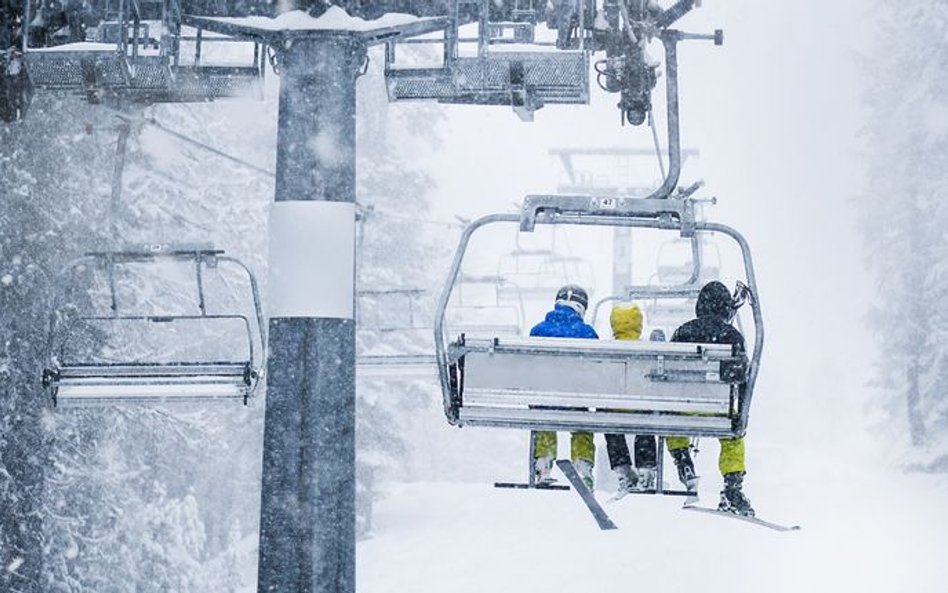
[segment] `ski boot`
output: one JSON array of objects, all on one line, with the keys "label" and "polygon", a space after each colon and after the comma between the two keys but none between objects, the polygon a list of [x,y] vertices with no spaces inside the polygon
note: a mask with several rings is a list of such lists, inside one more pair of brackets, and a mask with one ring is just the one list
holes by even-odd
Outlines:
[{"label": "ski boot", "polygon": [[688,492],[697,492],[698,479],[695,471],[689,448],[683,448],[677,449],[671,451],[678,473],[679,479],[685,487]]},{"label": "ski boot", "polygon": [[744,472],[733,472],[724,475],[724,490],[722,491],[718,510],[732,513],[744,516],[754,517],[755,513],[749,500],[742,491],[742,487]]},{"label": "ski boot", "polygon": [[578,459],[572,462],[577,473],[589,490],[592,491],[594,487],[593,474],[594,463],[585,459]]},{"label": "ski boot", "polygon": [[550,456],[536,458],[534,462],[534,470],[535,484],[538,486],[548,486],[552,484],[556,481],[552,476],[552,470],[554,458]]},{"label": "ski boot", "polygon": [[641,491],[656,490],[657,476],[657,470],[653,467],[643,467],[637,469],[639,479],[635,489]]},{"label": "ski boot", "polygon": [[635,491],[640,478],[635,469],[629,464],[624,464],[613,468],[618,480],[618,491],[617,496],[622,496],[629,492]]}]

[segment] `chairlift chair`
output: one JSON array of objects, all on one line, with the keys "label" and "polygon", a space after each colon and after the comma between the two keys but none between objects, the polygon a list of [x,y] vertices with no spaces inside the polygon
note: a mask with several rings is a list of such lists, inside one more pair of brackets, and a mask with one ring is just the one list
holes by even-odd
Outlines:
[{"label": "chairlift chair", "polygon": [[686,261],[670,262],[668,255],[674,246],[680,244],[681,240],[667,241],[660,246],[657,257],[655,280],[659,285],[688,284],[702,284],[719,278],[721,265],[721,256],[716,244],[710,241],[705,237],[693,237],[688,241],[688,248],[690,252],[690,259]]},{"label": "chairlift chair", "polygon": [[[651,280],[652,284],[665,287],[678,287],[691,295],[687,297],[677,299],[665,298],[644,298],[645,306],[646,320],[650,328],[661,328],[668,334],[684,320],[694,315],[697,294],[706,283],[721,278],[721,255],[716,243],[711,242],[708,238],[695,236],[688,241],[691,256],[689,261],[672,264],[667,261],[667,255],[670,247],[681,241],[665,242],[659,249],[655,273]],[[636,287],[623,287],[624,299],[639,300]]]},{"label": "chairlift chair", "polygon": [[501,288],[502,295],[515,288],[523,299],[531,301],[552,299],[558,289],[565,284],[578,284],[590,291],[593,291],[595,274],[591,263],[581,257],[561,254],[554,249],[525,249],[519,247],[500,258],[496,274],[507,281]]},{"label": "chairlift chair", "polygon": [[[742,436],[746,430],[763,346],[763,327],[750,250],[746,241],[736,230],[721,224],[695,220],[691,199],[607,198],[584,196],[529,196],[520,214],[495,214],[478,219],[463,232],[439,305],[435,331],[436,352],[446,417],[452,425],[502,427],[529,430],[559,430],[638,434],[725,437]],[[444,322],[445,307],[456,287],[458,274],[472,235],[483,227],[502,224],[519,225],[520,232],[532,232],[537,224],[584,225],[664,230],[688,238],[712,232],[731,238],[740,249],[746,282],[755,298],[750,300],[755,328],[753,348],[748,357],[728,345],[605,341],[539,338],[510,338],[486,334],[469,333],[449,339]],[[651,297],[696,296],[699,287],[665,289],[653,286]]]},{"label": "chairlift chair", "polygon": [[[457,301],[448,306],[445,314],[446,324],[451,330],[460,333],[487,333],[505,336],[521,336],[524,320],[524,301],[521,288],[499,275],[475,275],[460,273],[457,279]],[[472,303],[464,300],[464,290],[477,286],[486,287],[490,290],[493,298],[486,301]]]},{"label": "chairlift chair", "polygon": [[[137,403],[158,403],[234,399],[247,403],[262,378],[265,359],[264,323],[255,275],[242,263],[209,245],[136,245],[117,251],[91,252],[69,264],[63,272],[50,318],[46,367],[41,376],[55,407]],[[192,298],[196,314],[172,311],[144,314],[127,312],[118,293],[121,288],[118,276],[130,266],[142,265],[153,268],[163,262],[181,263],[192,267],[194,282]],[[80,276],[101,272],[107,279],[108,314],[79,314],[74,303],[68,303],[66,279],[72,274]],[[211,272],[222,274],[226,271],[247,282],[246,294],[241,295],[253,311],[216,311],[223,299],[206,292]],[[185,355],[149,351],[142,355],[125,357],[130,334],[135,340],[134,348],[149,350],[158,342],[174,350],[196,350]],[[212,348],[221,352],[212,357],[204,356],[205,351]]]},{"label": "chairlift chair", "polygon": [[[392,379],[397,380],[434,378],[437,374],[436,362],[430,351],[431,343],[430,338],[431,322],[420,317],[419,302],[425,295],[425,291],[420,289],[383,289],[379,290],[360,290],[357,294],[357,317],[361,344],[371,339],[373,346],[357,354],[357,376],[361,379]],[[385,315],[379,305],[386,300],[400,304],[401,313],[393,318]],[[402,343],[394,347],[391,343],[394,336],[417,344],[418,353],[406,351]]]},{"label": "chairlift chair", "polygon": [[[628,197],[643,197],[651,194],[652,188],[637,182],[632,182],[629,176],[614,172],[601,177],[596,174],[602,168],[579,168],[576,161],[580,159],[593,160],[600,162],[608,158],[624,163],[628,163],[627,170],[632,171],[632,159],[659,158],[661,167],[663,163],[659,145],[652,149],[619,147],[569,148],[553,148],[548,151],[549,155],[558,157],[566,177],[557,187],[557,194],[574,194],[591,192],[601,196]],[[679,150],[683,162],[699,153],[696,149],[687,148]]]}]

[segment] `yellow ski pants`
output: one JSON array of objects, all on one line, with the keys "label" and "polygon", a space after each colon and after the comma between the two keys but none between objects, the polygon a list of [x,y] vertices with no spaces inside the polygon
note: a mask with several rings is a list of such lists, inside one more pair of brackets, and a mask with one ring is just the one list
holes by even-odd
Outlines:
[{"label": "yellow ski pants", "polygon": [[[571,435],[571,460],[574,462],[581,459],[593,464],[595,459],[595,447],[593,433],[587,432],[573,432]],[[548,457],[556,458],[557,454],[557,433],[552,431],[537,431],[535,434],[535,458]]]},{"label": "yellow ski pants", "polygon": [[[724,475],[730,473],[746,471],[745,460],[745,440],[742,436],[741,438],[725,439],[726,438],[719,439],[720,445],[720,451],[718,463],[721,474]],[[687,448],[690,444],[690,439],[687,437],[666,437],[666,444],[669,452],[676,450]]]}]

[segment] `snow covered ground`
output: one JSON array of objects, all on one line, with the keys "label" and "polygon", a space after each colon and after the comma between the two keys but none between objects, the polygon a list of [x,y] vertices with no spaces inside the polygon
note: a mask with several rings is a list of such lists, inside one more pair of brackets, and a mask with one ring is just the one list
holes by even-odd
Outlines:
[{"label": "snow covered ground", "polygon": [[[802,531],[781,533],[733,520],[679,510],[680,498],[631,496],[615,503],[605,503],[611,493],[599,491],[598,498],[620,529],[601,532],[575,492],[495,490],[490,484],[424,483],[394,485],[376,509],[374,536],[358,546],[358,591],[376,593],[396,592],[579,591],[612,592],[657,589],[669,591],[744,592],[856,591],[861,592],[942,592],[948,573],[943,553],[948,547],[948,527],[943,510],[948,503],[948,491],[931,476],[907,476],[870,467],[873,460],[859,458],[860,451],[849,451],[861,463],[848,463],[835,456],[792,455],[790,442],[777,448],[758,443],[768,453],[769,467],[749,474],[747,489],[762,519],[802,524]],[[719,478],[711,467],[703,467],[702,503],[715,504]],[[702,466],[713,465],[716,445],[704,444]]]}]

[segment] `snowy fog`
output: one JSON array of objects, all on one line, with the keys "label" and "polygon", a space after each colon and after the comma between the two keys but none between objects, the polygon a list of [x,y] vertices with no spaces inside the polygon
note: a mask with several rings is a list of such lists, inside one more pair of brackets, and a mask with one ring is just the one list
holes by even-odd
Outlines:
[{"label": "snowy fog", "polygon": [[[642,156],[576,156],[573,163],[584,184],[655,189],[664,177],[649,126],[622,125],[616,101],[591,82],[589,105],[546,105],[525,123],[508,107],[386,101],[383,46],[370,48],[366,74],[358,79],[355,233],[345,228],[353,208],[313,222],[312,211],[274,208],[280,76],[271,72],[246,97],[142,107],[88,104],[76,93],[37,91],[26,118],[0,125],[0,372],[0,590],[70,592],[257,591],[267,378],[248,401],[53,408],[41,381],[51,309],[55,327],[80,327],[76,350],[110,361],[141,351],[224,359],[251,356],[264,329],[256,328],[250,284],[223,277],[211,265],[195,287],[190,267],[152,277],[121,270],[117,298],[101,265],[71,271],[70,281],[91,284],[53,299],[62,267],[84,253],[128,243],[212,243],[255,272],[265,316],[347,318],[355,302],[355,350],[363,358],[403,355],[426,359],[417,375],[359,376],[357,384],[355,590],[363,593],[665,589],[708,592],[780,591],[940,592],[948,575],[948,435],[945,211],[948,59],[948,8],[927,2],[730,2],[705,1],[675,27],[701,34],[724,28],[724,46],[697,39],[678,46],[682,146],[686,151],[680,186],[701,181],[702,216],[738,229],[750,244],[766,338],[747,432],[744,489],[761,519],[802,528],[784,533],[725,517],[684,511],[680,497],[631,495],[617,501],[603,436],[596,434],[595,497],[619,529],[602,531],[576,492],[494,488],[493,483],[527,481],[529,431],[447,424],[432,355],[435,308],[463,227],[484,214],[517,213],[525,195],[556,193],[575,181],[558,154],[565,149],[641,149]],[[445,315],[449,330],[475,326],[526,334],[553,305],[554,294],[518,267],[517,250],[557,251],[561,283],[580,283],[590,291],[586,320],[609,339],[609,303],[593,318],[593,303],[616,294],[612,234],[544,229],[532,234],[496,231],[473,241]],[[700,438],[694,456],[701,505],[715,508],[722,487],[717,438]],[[82,311],[107,317],[112,306],[163,323],[160,337],[73,323]],[[638,246],[633,270],[648,285],[663,257],[681,249],[657,237]],[[206,309],[237,325],[192,335],[162,316],[203,314]],[[298,280],[268,267],[276,249],[300,271],[320,259],[319,274]],[[711,256],[731,288],[740,253],[722,242]],[[653,92],[656,137],[666,145],[665,76]],[[351,252],[320,253],[335,245],[355,244],[355,287],[326,288],[323,280],[351,278]],[[115,195],[116,150],[125,126],[129,135],[120,196]],[[662,450],[667,488],[679,487],[672,456]],[[570,458],[569,434],[559,432],[558,458]],[[643,301],[646,332],[661,326]],[[387,15],[386,26],[413,22],[410,16]],[[306,25],[313,18],[295,12],[285,22]],[[754,327],[746,308],[739,317],[742,329]],[[320,237],[291,257],[309,233]],[[661,43],[651,43],[649,55],[662,58]]]}]

